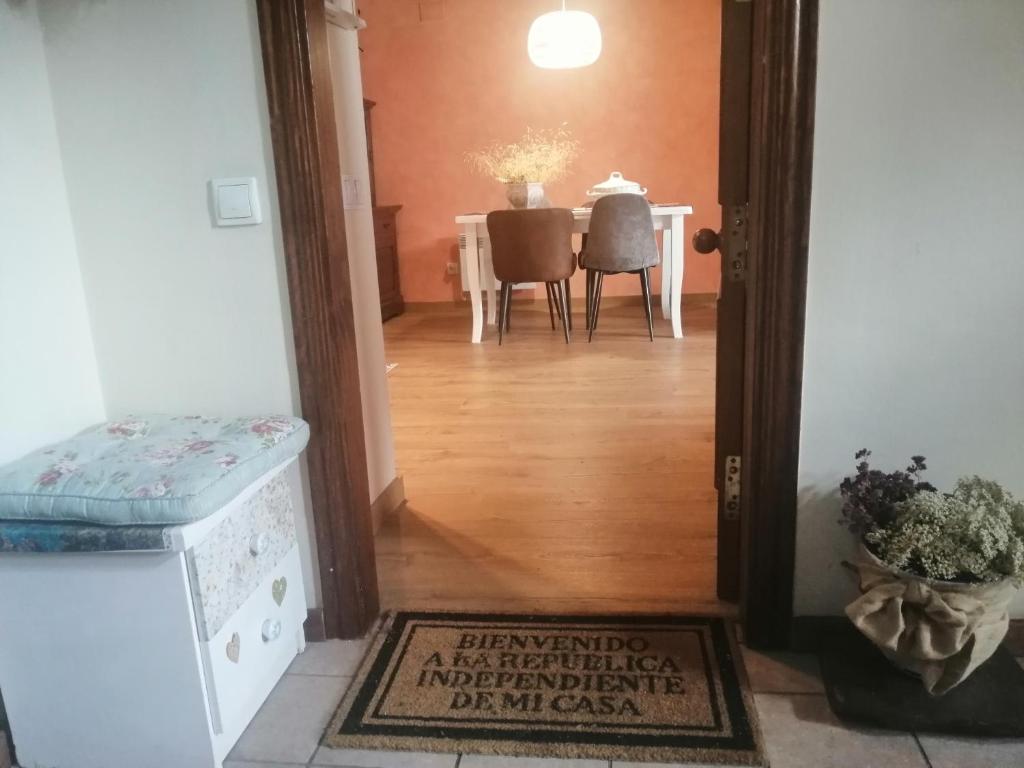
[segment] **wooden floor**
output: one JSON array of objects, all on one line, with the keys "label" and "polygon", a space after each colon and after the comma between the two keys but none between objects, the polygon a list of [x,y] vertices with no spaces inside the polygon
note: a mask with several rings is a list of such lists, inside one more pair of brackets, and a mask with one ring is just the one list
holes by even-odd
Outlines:
[{"label": "wooden floor", "polygon": [[399,364],[389,377],[398,470],[404,477],[408,503],[385,522],[378,536],[378,565],[383,607],[509,611],[584,612],[698,611],[732,615],[735,607],[716,600],[716,499],[713,485],[714,303],[684,306],[685,340],[672,340],[669,321],[657,319],[655,343],[650,343],[641,305],[606,300],[595,342],[586,344],[581,307],[574,310],[578,326],[571,346],[550,329],[545,302],[514,302],[510,334],[499,348],[493,327],[487,327],[483,345],[469,344],[469,307],[414,309],[384,325],[387,360]]}]

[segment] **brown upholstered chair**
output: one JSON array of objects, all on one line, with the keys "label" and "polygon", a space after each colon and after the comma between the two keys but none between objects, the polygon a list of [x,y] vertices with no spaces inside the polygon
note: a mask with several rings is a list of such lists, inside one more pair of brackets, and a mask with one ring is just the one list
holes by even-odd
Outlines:
[{"label": "brown upholstered chair", "polygon": [[554,299],[564,332],[566,343],[570,340],[571,321],[570,298],[568,282],[576,267],[576,257],[572,250],[573,214],[569,209],[549,208],[545,209],[518,209],[493,211],[487,215],[487,225],[491,248],[494,276],[502,282],[498,316],[499,345],[509,328],[512,288],[515,283],[530,282],[545,282],[548,291],[549,313]]},{"label": "brown upholstered chair", "polygon": [[659,263],[660,257],[656,241],[649,203],[641,196],[633,194],[613,194],[598,199],[593,207],[588,233],[580,259],[580,266],[587,270],[587,324],[590,341],[598,323],[604,274],[631,273],[640,275],[650,339],[654,340],[650,292],[649,269]]}]

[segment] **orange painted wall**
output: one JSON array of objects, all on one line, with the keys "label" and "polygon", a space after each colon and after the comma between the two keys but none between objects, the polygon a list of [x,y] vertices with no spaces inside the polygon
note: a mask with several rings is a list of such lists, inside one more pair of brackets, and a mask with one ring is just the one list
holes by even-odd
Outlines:
[{"label": "orange painted wall", "polygon": [[[507,207],[502,185],[475,174],[464,155],[493,141],[517,140],[526,128],[554,128],[565,122],[581,144],[581,153],[568,177],[546,188],[552,204],[569,207],[585,202],[585,190],[615,170],[648,187],[651,201],[691,204],[695,214],[687,219],[684,291],[696,293],[716,292],[719,278],[718,256],[696,254],[688,236],[701,225],[718,229],[717,170],[720,33],[720,0],[570,0],[567,7],[585,10],[597,17],[603,31],[603,52],[598,62],[588,68],[564,71],[541,70],[532,65],[526,53],[526,36],[533,18],[560,5],[556,0],[360,0],[359,7],[369,26],[360,36],[365,97],[378,102],[373,111],[373,143],[378,204],[404,204],[398,218],[402,289],[406,301],[441,301],[461,297],[459,278],[446,275],[446,262],[458,261],[456,214]],[[605,282],[605,295],[639,293],[638,278],[622,274]],[[660,291],[660,273],[653,284]]]}]

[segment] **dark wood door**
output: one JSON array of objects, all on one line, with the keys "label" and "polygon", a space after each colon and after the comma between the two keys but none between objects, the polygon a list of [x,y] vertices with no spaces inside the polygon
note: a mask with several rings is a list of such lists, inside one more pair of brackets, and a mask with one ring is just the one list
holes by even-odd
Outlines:
[{"label": "dark wood door", "polygon": [[702,229],[694,235],[694,245],[699,252],[709,253],[717,248],[721,254],[721,288],[717,306],[716,405],[716,450],[715,475],[718,494],[718,550],[717,591],[722,600],[737,601],[740,596],[741,546],[740,525],[740,477],[743,435],[743,398],[746,295],[747,205],[749,198],[749,152],[751,85],[752,3],[747,0],[724,0],[722,7],[722,41],[720,103],[720,145],[718,197],[723,210],[720,233]]}]

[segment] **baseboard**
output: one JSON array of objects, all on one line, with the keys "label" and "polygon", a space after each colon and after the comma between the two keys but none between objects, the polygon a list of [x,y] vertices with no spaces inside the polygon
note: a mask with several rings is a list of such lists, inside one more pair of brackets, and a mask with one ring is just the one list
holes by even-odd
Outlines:
[{"label": "baseboard", "polygon": [[[603,296],[602,301],[602,307],[617,306],[643,307],[643,296],[637,295]],[[683,295],[682,304],[684,308],[690,307],[714,305],[717,300],[717,294],[692,293]],[[585,296],[579,296],[574,294],[572,298],[572,307],[585,307],[586,301]],[[660,318],[660,295],[652,295],[652,304],[657,310],[656,317]],[[532,299],[537,302],[545,301],[542,296]]]},{"label": "baseboard", "polygon": [[717,293],[710,292],[708,293],[695,293],[683,294],[682,302],[684,306],[689,305],[706,305],[708,304],[715,305],[719,298]]},{"label": "baseboard", "polygon": [[402,504],[406,500],[403,477],[399,475],[394,478],[371,505],[371,515],[374,535],[378,533],[385,518]]},{"label": "baseboard", "polygon": [[822,637],[844,627],[849,623],[849,619],[844,616],[797,616],[792,619],[790,633],[790,649],[797,652],[806,653],[815,653],[819,650]]},{"label": "baseboard", "polygon": [[[827,634],[845,626],[850,622],[845,616],[802,616],[793,618],[791,626],[790,650],[799,652],[817,652],[820,647],[821,638]],[[1003,645],[1015,656],[1024,656],[1024,619],[1012,619]]]},{"label": "baseboard", "polygon": [[304,623],[304,634],[307,642],[320,642],[326,640],[326,634],[324,618],[324,613],[322,608],[312,608],[307,610],[307,618]]},{"label": "baseboard", "polygon": [[406,301],[404,306],[405,314],[414,314],[418,315],[431,314],[443,314],[450,313],[453,309],[468,306],[468,300],[443,300],[434,302],[422,302]]}]

